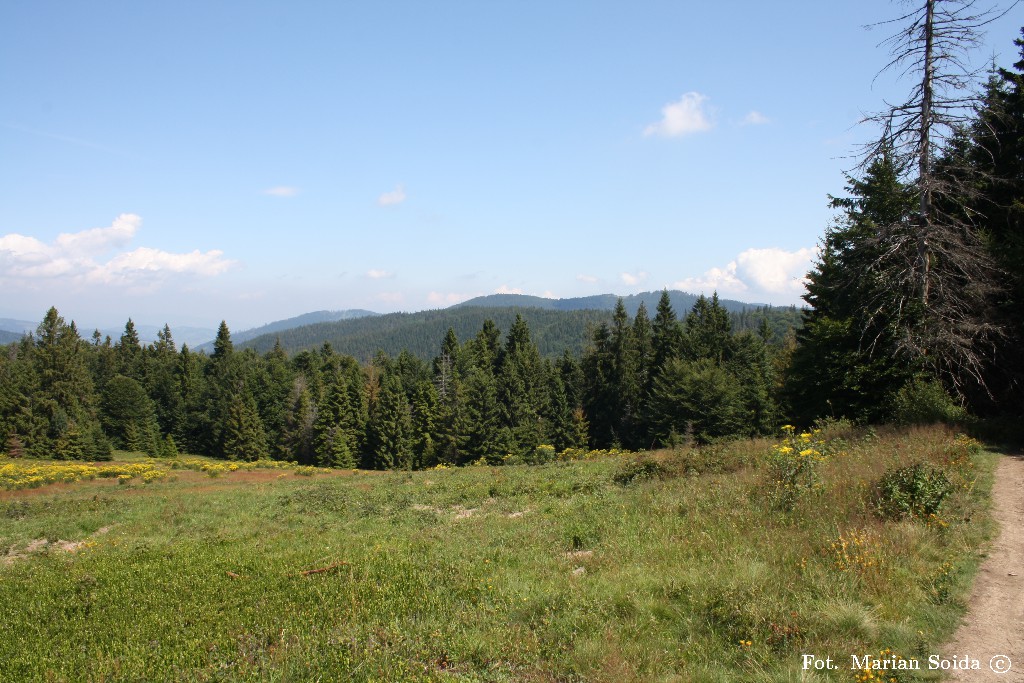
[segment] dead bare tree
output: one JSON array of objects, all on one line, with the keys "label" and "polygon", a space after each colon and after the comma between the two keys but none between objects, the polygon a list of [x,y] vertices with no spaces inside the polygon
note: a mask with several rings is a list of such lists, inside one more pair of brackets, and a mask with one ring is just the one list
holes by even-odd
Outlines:
[{"label": "dead bare tree", "polygon": [[871,246],[877,256],[871,267],[880,285],[872,301],[865,302],[869,320],[886,320],[900,350],[935,371],[963,399],[974,389],[985,387],[985,373],[1002,331],[993,310],[1000,290],[998,268],[978,233],[969,208],[973,184],[956,167],[953,143],[973,118],[978,100],[978,72],[970,67],[968,54],[980,44],[982,28],[999,16],[995,10],[978,10],[976,0],[914,0],[912,8],[901,16],[876,26],[896,25],[900,28],[880,44],[889,48],[892,58],[879,74],[894,70],[913,83],[907,98],[863,119],[880,127],[880,138],[862,148],[862,168],[882,154],[892,154],[897,166],[917,175],[907,179],[918,195],[918,211],[895,224],[879,226]]}]

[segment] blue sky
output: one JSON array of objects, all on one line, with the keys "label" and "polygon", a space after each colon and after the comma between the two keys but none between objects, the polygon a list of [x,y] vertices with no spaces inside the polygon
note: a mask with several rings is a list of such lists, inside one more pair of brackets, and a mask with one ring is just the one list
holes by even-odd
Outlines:
[{"label": "blue sky", "polygon": [[[455,2],[35,2],[4,2],[0,20],[0,316],[38,320],[51,304],[86,327],[122,324],[128,317],[151,324],[247,327],[317,309],[422,310],[497,291],[563,297],[675,288],[773,304],[799,303],[802,277],[831,215],[826,195],[841,194],[851,151],[874,132],[856,121],[911,86],[890,73],[871,83],[888,56],[878,45],[888,32],[862,26],[897,16],[904,6],[879,0],[851,2],[557,2],[528,0]],[[1021,20],[1018,12],[993,24],[976,59],[1010,65]]]}]

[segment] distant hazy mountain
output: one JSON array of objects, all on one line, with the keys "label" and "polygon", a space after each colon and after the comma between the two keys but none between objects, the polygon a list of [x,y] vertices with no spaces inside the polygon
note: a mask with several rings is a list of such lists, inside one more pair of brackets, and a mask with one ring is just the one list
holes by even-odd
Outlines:
[{"label": "distant hazy mountain", "polygon": [[25,333],[13,332],[5,330],[0,330],[0,345],[7,344],[20,341],[20,340]]},{"label": "distant hazy mountain", "polygon": [[0,331],[17,333],[19,339],[25,333],[30,332],[34,332],[40,322],[35,322],[6,318],[0,318]]},{"label": "distant hazy mountain", "polygon": [[[178,348],[185,342],[191,347],[213,340],[217,330],[210,328],[182,326],[178,327],[171,326],[172,336]],[[23,334],[30,332],[34,333],[39,325],[39,320],[34,322],[7,318],[0,318],[0,344],[4,344],[19,340]],[[163,325],[148,325],[135,323],[135,327],[141,343],[145,345],[157,341],[157,332],[163,329]],[[124,326],[100,328],[100,332],[103,337],[110,336],[112,341],[116,343],[124,332]],[[78,324],[79,336],[90,341],[95,328]]]},{"label": "distant hazy mountain", "polygon": [[[176,327],[171,325],[171,334],[177,348],[181,348],[182,344],[186,344],[192,349],[201,344],[211,341],[216,335],[216,329],[211,328],[186,326]],[[158,332],[163,329],[163,325],[158,326],[135,323],[135,327],[141,344],[146,345],[156,341]],[[102,336],[110,336],[113,343],[116,343],[124,332],[124,326],[118,327],[99,328]],[[83,338],[90,339],[94,328],[79,329]]]},{"label": "distant hazy mountain", "polygon": [[[562,299],[551,299],[534,296],[514,294],[497,294],[478,297],[456,305],[451,308],[476,306],[493,308],[498,307],[535,308],[549,310],[614,310],[618,299],[621,298],[627,311],[632,317],[643,301],[651,318],[654,317],[656,307],[661,296],[660,291],[623,296],[608,294]],[[691,309],[699,296],[672,289],[669,294],[673,308],[678,316],[683,316]],[[726,299],[719,299],[720,306],[732,312],[740,312],[768,306],[760,303],[748,303]]]},{"label": "distant hazy mountain", "polygon": [[[294,317],[269,323],[259,327],[237,332],[231,331],[231,339],[234,344],[238,344],[254,339],[263,335],[268,335],[303,326],[376,316],[380,314],[371,311],[360,309],[348,309],[350,310],[330,311],[324,310],[307,313]],[[197,346],[195,350],[204,350],[208,352],[213,351],[213,341],[216,335],[215,329],[206,339],[206,343]]]}]

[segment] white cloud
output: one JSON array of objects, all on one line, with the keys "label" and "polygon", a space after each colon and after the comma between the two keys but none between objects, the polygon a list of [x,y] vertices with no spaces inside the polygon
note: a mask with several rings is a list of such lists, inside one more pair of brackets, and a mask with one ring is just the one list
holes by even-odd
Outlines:
[{"label": "white cloud", "polygon": [[715,291],[732,295],[739,294],[747,291],[747,285],[736,277],[737,262],[733,260],[723,268],[711,268],[699,277],[692,277],[673,283],[674,288],[693,293],[703,293],[710,294]]},{"label": "white cloud", "polygon": [[594,276],[585,274],[579,274],[576,276],[576,280],[587,283],[593,284],[598,282],[598,278]]},{"label": "white cloud", "polygon": [[377,200],[378,205],[383,207],[400,204],[406,200],[406,195],[403,184],[398,184],[394,191],[382,193]]},{"label": "white cloud", "polygon": [[621,279],[626,285],[633,286],[638,285],[645,281],[648,277],[648,272],[640,271],[634,274],[624,272],[620,274]]},{"label": "white cloud", "polygon": [[427,296],[427,302],[431,304],[440,305],[450,305],[462,302],[477,296],[477,294],[468,294],[452,292],[446,293],[431,291]]},{"label": "white cloud", "polygon": [[713,126],[708,109],[705,104],[708,98],[704,95],[696,92],[688,92],[681,97],[679,101],[667,105],[662,108],[662,119],[656,123],[648,125],[644,131],[644,136],[677,137],[710,130]]},{"label": "white cloud", "polygon": [[677,282],[672,286],[686,291],[709,294],[714,291],[730,295],[750,294],[756,296],[764,296],[774,301],[796,302],[804,290],[807,275],[817,254],[817,248],[802,248],[792,252],[776,247],[758,249],[754,248],[745,250],[723,267],[712,268],[699,277],[691,277]]},{"label": "white cloud", "polygon": [[503,284],[493,292],[496,294],[524,294],[523,290],[520,288],[513,288]]},{"label": "white cloud", "polygon": [[130,242],[141,225],[142,221],[140,216],[133,214],[121,214],[113,222],[111,226],[103,228],[95,228],[75,233],[61,233],[56,239],[56,246],[63,251],[79,253],[102,253],[110,248],[124,245]]},{"label": "white cloud", "polygon": [[770,123],[770,119],[759,112],[755,110],[748,113],[741,122],[741,125],[762,125]]},{"label": "white cloud", "polygon": [[371,279],[381,279],[390,278],[394,277],[394,273],[387,271],[379,269],[370,269],[366,274],[367,277]]},{"label": "white cloud", "polygon": [[0,237],[0,282],[7,286],[29,286],[47,283],[56,287],[96,284],[110,285],[119,284],[153,286],[169,275],[215,276],[228,270],[235,262],[223,258],[223,252],[217,249],[205,252],[174,253],[148,247],[139,247],[130,251],[115,251],[131,242],[142,223],[141,216],[121,213],[110,226],[60,234],[52,243],[45,243],[35,238],[13,233]]},{"label": "white cloud", "polygon": [[296,196],[299,192],[299,188],[288,186],[276,186],[264,190],[263,193],[270,196],[288,198]]},{"label": "white cloud", "polygon": [[231,267],[232,262],[222,258],[223,254],[222,250],[212,250],[204,253],[197,250],[187,253],[171,253],[147,247],[140,247],[132,251],[120,253],[106,263],[91,269],[85,276],[88,280],[105,284],[135,280],[142,274],[186,274],[204,276],[213,276],[221,274]]},{"label": "white cloud", "polygon": [[753,283],[757,287],[769,293],[800,293],[804,290],[805,278],[817,253],[817,248],[802,248],[792,253],[775,247],[762,249],[749,249],[741,253],[737,258],[738,272],[742,278]]}]

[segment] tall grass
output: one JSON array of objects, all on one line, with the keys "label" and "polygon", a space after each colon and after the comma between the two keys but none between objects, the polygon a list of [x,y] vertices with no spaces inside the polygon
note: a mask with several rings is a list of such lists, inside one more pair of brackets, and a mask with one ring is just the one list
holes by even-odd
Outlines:
[{"label": "tall grass", "polygon": [[[840,429],[821,433],[830,453],[817,466],[815,482],[783,507],[773,495],[772,442],[760,441],[543,465],[301,478],[277,475],[239,481],[239,473],[119,485],[96,481],[64,490],[0,493],[0,680],[293,681],[577,681],[854,680],[851,671],[802,672],[802,652],[848,663],[850,655],[890,648],[906,656],[927,655],[949,634],[957,620],[984,535],[993,456],[939,428],[871,433]],[[879,514],[877,484],[887,470],[920,461],[942,469],[956,486],[936,518],[892,518]],[[68,552],[59,540],[85,542]]]}]

